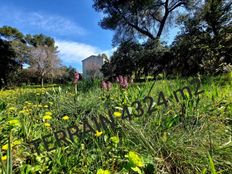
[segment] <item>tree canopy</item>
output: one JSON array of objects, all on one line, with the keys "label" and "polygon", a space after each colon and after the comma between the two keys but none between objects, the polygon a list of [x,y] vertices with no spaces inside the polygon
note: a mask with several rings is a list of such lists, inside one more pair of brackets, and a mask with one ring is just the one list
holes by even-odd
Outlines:
[{"label": "tree canopy", "polygon": [[[7,86],[8,82],[12,82],[17,83],[25,81],[27,82],[31,80],[36,83],[39,81],[43,84],[44,78],[49,79],[52,81],[64,74],[66,79],[71,79],[69,71],[74,69],[70,68],[62,67],[60,61],[54,39],[48,36],[42,34],[30,35],[31,34],[23,35],[18,29],[8,26],[3,26],[0,30],[0,67],[1,71],[0,76],[0,88]],[[26,64],[30,67],[27,69],[23,69],[23,64]]]},{"label": "tree canopy", "polygon": [[162,33],[167,22],[173,22],[174,17],[174,13],[181,7],[188,9],[192,4],[192,0],[131,0],[94,0],[94,7],[97,11],[101,12],[106,16],[101,20],[100,24],[102,28],[107,29],[114,30],[115,32],[113,43],[120,43],[121,41],[134,40],[143,37],[148,38],[153,40],[155,39],[159,39]]},{"label": "tree canopy", "polygon": [[[102,70],[105,74],[109,72],[114,75],[115,73],[126,75],[139,77],[142,75],[156,75],[160,73],[171,74],[186,76],[194,75],[198,73],[212,75],[232,71],[232,43],[232,9],[231,11],[232,1],[214,0],[209,0],[192,7],[192,11],[184,13],[177,18],[177,22],[182,28],[180,33],[176,37],[172,45],[168,46],[164,43],[160,42],[159,39],[154,39],[151,37],[143,43],[139,43],[135,41],[137,39],[126,38],[132,36],[126,28],[124,28],[126,32],[120,33],[118,27],[129,24],[117,24],[123,21],[123,18],[118,18],[114,23],[113,21],[115,13],[112,10],[112,15],[108,15],[103,19],[102,24],[106,25],[106,28],[109,28],[112,21],[111,29],[116,30],[116,36],[118,32],[124,36],[126,41],[121,40],[118,48],[111,58],[110,62],[105,64]],[[119,7],[128,12],[123,13],[129,18],[132,17],[131,12],[133,6],[126,6],[126,3],[135,2],[133,1],[112,1],[110,6],[108,1],[99,1],[97,4],[99,9],[105,9],[104,13],[110,14],[109,9]],[[152,1],[143,1],[145,6],[147,6],[146,2],[154,2]],[[137,43],[137,47],[131,47]],[[157,27],[153,22],[152,26]],[[121,4],[125,3],[125,7]],[[130,22],[134,22],[131,18]],[[153,32],[153,29],[148,31]],[[173,1],[166,1],[170,3]],[[142,4],[141,9],[144,8]],[[138,47],[140,47],[138,52]]]}]

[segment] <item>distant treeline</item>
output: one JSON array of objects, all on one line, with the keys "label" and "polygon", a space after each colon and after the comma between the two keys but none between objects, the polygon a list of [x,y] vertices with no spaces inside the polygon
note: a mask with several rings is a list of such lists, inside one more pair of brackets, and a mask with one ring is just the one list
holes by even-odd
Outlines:
[{"label": "distant treeline", "polygon": [[[57,54],[57,48],[55,45],[55,41],[50,37],[46,36],[42,34],[36,35],[23,35],[18,29],[11,27],[7,26],[3,26],[0,30],[0,85],[0,89],[7,86],[11,85],[34,84],[39,84],[43,85],[44,82],[57,83],[67,83],[72,81],[74,76],[75,68],[63,66]],[[28,68],[23,68],[24,65]]]}]

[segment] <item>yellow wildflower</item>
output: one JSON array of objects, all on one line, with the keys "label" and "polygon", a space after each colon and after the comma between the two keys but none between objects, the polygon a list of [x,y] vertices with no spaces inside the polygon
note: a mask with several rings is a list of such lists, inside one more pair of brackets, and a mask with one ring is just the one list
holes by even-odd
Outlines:
[{"label": "yellow wildflower", "polygon": [[19,120],[15,119],[13,120],[8,121],[10,125],[15,126],[19,126],[20,125]]},{"label": "yellow wildflower", "polygon": [[52,116],[48,115],[43,116],[43,119],[46,120],[51,120],[52,118]]},{"label": "yellow wildflower", "polygon": [[7,109],[10,111],[14,111],[18,109],[15,107],[11,107]]},{"label": "yellow wildflower", "polygon": [[51,127],[50,123],[45,123],[43,124],[47,127]]},{"label": "yellow wildflower", "polygon": [[63,117],[63,120],[68,120],[69,118],[67,115]]},{"label": "yellow wildflower", "polygon": [[97,174],[110,174],[112,173],[108,170],[98,169]]},{"label": "yellow wildflower", "polygon": [[21,144],[21,140],[15,140],[12,144],[12,146],[19,145]]},{"label": "yellow wildflower", "polygon": [[45,112],[45,115],[50,115],[51,117],[52,113],[53,112],[47,111],[49,112]]},{"label": "yellow wildflower", "polygon": [[114,112],[114,116],[117,117],[121,117],[122,115],[122,113],[120,112]]},{"label": "yellow wildflower", "polygon": [[2,150],[7,150],[8,148],[8,144],[2,146]]},{"label": "yellow wildflower", "polygon": [[7,156],[5,155],[1,157],[2,162],[3,161],[6,161],[7,160]]},{"label": "yellow wildflower", "polygon": [[25,111],[24,109],[24,115],[29,115],[30,114],[30,110],[26,109]]},{"label": "yellow wildflower", "polygon": [[109,139],[114,143],[117,144],[119,143],[119,137],[118,136],[114,136]]},{"label": "yellow wildflower", "polygon": [[97,129],[95,136],[98,137],[102,135],[103,133],[101,130],[100,133]]},{"label": "yellow wildflower", "polygon": [[142,160],[136,152],[130,151],[126,156],[132,164],[138,167],[143,167],[144,165]]}]

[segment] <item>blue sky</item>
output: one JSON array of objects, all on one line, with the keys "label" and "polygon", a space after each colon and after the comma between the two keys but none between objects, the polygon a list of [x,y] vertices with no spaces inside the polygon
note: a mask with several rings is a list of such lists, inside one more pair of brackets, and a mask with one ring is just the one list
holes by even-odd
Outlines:
[{"label": "blue sky", "polygon": [[[58,47],[60,57],[63,63],[68,66],[71,65],[82,73],[81,60],[93,54],[105,53],[110,56],[115,48],[112,48],[112,42],[113,32],[109,30],[103,30],[98,24],[103,15],[95,11],[92,7],[93,0],[0,0],[0,27],[7,25],[18,28],[22,32],[25,34],[38,34],[42,33],[54,38]],[[176,29],[169,32],[169,35],[164,35],[165,40],[171,42],[178,30]]]}]

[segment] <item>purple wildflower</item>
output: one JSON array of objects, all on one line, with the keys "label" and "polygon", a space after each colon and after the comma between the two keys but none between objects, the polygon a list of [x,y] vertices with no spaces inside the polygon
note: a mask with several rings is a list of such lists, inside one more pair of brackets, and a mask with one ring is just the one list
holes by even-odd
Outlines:
[{"label": "purple wildflower", "polygon": [[79,75],[78,70],[76,73],[75,71],[74,78],[74,82],[72,83],[76,84],[77,84],[77,83],[79,79]]},{"label": "purple wildflower", "polygon": [[107,83],[103,80],[101,83],[101,87],[103,90],[107,90]]},{"label": "purple wildflower", "polygon": [[110,90],[112,87],[112,83],[108,81],[107,85],[107,89]]},{"label": "purple wildflower", "polygon": [[104,79],[101,83],[101,88],[104,90],[109,90],[113,87],[112,86],[111,82],[107,81],[104,81]]},{"label": "purple wildflower", "polygon": [[128,88],[128,79],[125,75],[124,78],[122,75],[118,75],[120,76],[116,78],[120,81],[119,82],[120,87],[125,88],[125,89]]}]

